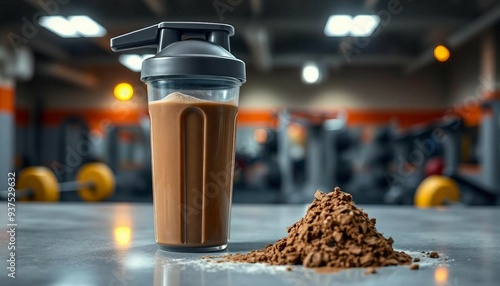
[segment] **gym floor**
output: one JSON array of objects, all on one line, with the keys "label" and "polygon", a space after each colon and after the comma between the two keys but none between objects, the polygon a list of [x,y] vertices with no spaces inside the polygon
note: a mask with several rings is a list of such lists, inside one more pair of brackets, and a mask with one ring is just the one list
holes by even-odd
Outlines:
[{"label": "gym floor", "polygon": [[[55,205],[26,204],[19,207],[17,274],[18,278],[8,281],[8,285],[245,285],[376,285],[496,285],[500,275],[498,271],[500,247],[498,243],[500,228],[497,222],[500,212],[497,207],[458,207],[430,210],[421,210],[404,207],[368,207],[364,209],[370,216],[377,218],[377,229],[395,240],[394,247],[421,259],[419,271],[409,270],[408,266],[395,266],[378,269],[376,274],[364,275],[364,269],[356,269],[334,273],[321,274],[295,265],[290,272],[284,266],[275,267],[207,262],[200,258],[208,253],[176,253],[159,250],[154,241],[153,212],[151,204],[85,205],[73,204]],[[260,248],[286,235],[286,227],[291,225],[301,217],[305,211],[306,205],[283,205],[279,206],[259,205],[238,205],[233,208],[231,239],[226,250],[215,255],[248,251]],[[440,259],[425,257],[420,251],[438,251]],[[7,257],[6,247],[1,247],[0,252],[1,257]],[[0,233],[2,240],[8,239],[5,229]],[[0,267],[6,270],[7,260],[2,259]]]},{"label": "gym floor", "polygon": [[[337,284],[383,285],[496,285],[500,279],[500,225],[500,99],[500,0],[443,0],[439,1],[363,0],[337,1],[189,0],[66,1],[0,0],[0,285],[314,285]],[[303,216],[316,191],[330,192],[337,186],[351,195],[356,204],[377,221],[377,231],[394,239],[394,247],[420,259],[418,271],[405,266],[378,267],[372,276],[363,268],[324,273],[298,265],[287,267],[209,262],[201,257],[208,253],[192,253],[200,247],[221,247],[229,234],[228,248],[212,255],[254,251],[287,235],[287,229]],[[181,252],[163,251],[161,245],[178,244],[194,247]],[[440,259],[428,258],[427,251],[438,251]],[[205,232],[215,233],[217,237],[207,243]]]}]

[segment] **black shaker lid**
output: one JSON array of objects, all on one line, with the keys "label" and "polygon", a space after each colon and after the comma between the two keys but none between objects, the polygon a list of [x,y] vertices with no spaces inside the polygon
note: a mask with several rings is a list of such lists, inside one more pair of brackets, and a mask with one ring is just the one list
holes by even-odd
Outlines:
[{"label": "black shaker lid", "polygon": [[234,35],[234,28],[227,24],[192,22],[161,22],[161,23],[112,38],[110,44],[112,51],[120,51],[146,47],[157,47],[158,53],[154,56],[145,60],[142,65],[141,80],[145,81],[153,77],[175,77],[194,76],[227,77],[233,78],[242,82],[246,82],[245,64],[230,53],[230,46],[229,37]]}]

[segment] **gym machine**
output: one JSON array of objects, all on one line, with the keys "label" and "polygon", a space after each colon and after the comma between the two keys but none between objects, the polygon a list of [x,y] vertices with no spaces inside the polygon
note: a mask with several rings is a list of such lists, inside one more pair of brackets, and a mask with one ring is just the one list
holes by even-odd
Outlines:
[{"label": "gym machine", "polygon": [[428,177],[419,185],[415,195],[415,205],[421,207],[429,207],[447,204],[463,203],[468,204],[495,204],[500,194],[499,176],[500,156],[500,100],[490,100],[482,103],[483,117],[480,128],[480,149],[482,152],[481,161],[481,173],[478,179],[474,180],[459,174],[458,170],[461,146],[461,126],[457,126],[456,122],[445,122],[438,127],[445,132],[446,137],[443,142],[445,151],[445,169],[442,176],[437,175]]},{"label": "gym machine", "polygon": [[[278,153],[278,161],[280,169],[281,179],[281,183],[280,202],[293,203],[303,202],[307,201],[311,193],[318,189],[329,191],[336,185],[343,184],[350,180],[352,173],[352,168],[351,163],[346,157],[342,156],[354,143],[346,127],[346,115],[341,113],[331,114],[309,114],[302,110],[284,108],[278,114],[278,129],[277,133]],[[305,170],[305,179],[303,183],[298,183],[294,175],[293,164],[290,154],[291,144],[288,132],[288,128],[293,123],[303,126],[306,130],[307,136]]]},{"label": "gym machine", "polygon": [[418,186],[425,177],[425,168],[427,163],[432,157],[439,156],[442,150],[437,141],[435,132],[436,126],[436,122],[432,122],[428,124],[415,126],[400,134],[394,136],[394,148],[395,152],[390,168],[385,171],[385,178],[389,188],[384,197],[384,202],[391,204],[413,204],[413,197]]},{"label": "gym machine", "polygon": [[[84,118],[73,115],[64,119],[59,130],[59,155],[58,161],[62,163],[63,166],[75,166],[75,163],[78,163],[76,167],[81,166],[81,165],[92,161],[92,155],[90,154],[92,143],[90,140],[90,133],[89,128]],[[66,168],[65,171],[58,175],[58,180],[66,181],[75,178],[75,174],[76,168]],[[69,156],[69,150],[71,150],[78,155],[77,161],[73,156]],[[80,145],[89,150],[78,150]],[[41,126],[37,127],[41,129]],[[42,150],[38,151],[42,153]]]},{"label": "gym machine", "polygon": [[394,159],[395,150],[394,145],[395,128],[391,125],[386,125],[376,128],[373,132],[373,136],[372,140],[363,146],[358,152],[361,159],[361,163],[351,184],[347,186],[349,191],[355,195],[358,203],[366,203],[379,204],[383,203],[383,199],[389,185],[389,182],[386,177],[386,173],[389,168],[391,163]]},{"label": "gym machine", "polygon": [[[150,142],[149,129],[149,118],[141,118],[140,126],[112,126],[108,128],[107,137],[107,141],[105,145],[106,155],[106,161],[113,172],[116,176],[117,188],[121,191],[113,197],[113,200],[136,201],[150,201],[152,198],[152,186]],[[131,169],[123,168],[122,163],[126,159],[136,165]],[[131,142],[122,142],[120,138],[123,134],[127,134],[131,135]]]},{"label": "gym machine", "polygon": [[330,186],[339,186],[343,187],[350,181],[353,176],[353,167],[351,150],[358,145],[359,139],[356,134],[347,128],[346,120],[347,116],[344,112],[338,118],[326,120],[323,124],[324,140],[324,155],[323,155],[325,162],[325,185]]}]

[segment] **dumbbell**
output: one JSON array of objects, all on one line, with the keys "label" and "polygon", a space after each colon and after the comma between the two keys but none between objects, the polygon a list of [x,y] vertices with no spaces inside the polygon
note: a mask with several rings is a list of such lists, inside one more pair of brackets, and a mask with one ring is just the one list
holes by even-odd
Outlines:
[{"label": "dumbbell", "polygon": [[58,183],[57,178],[51,170],[45,167],[29,167],[21,171],[16,183],[16,198],[21,201],[37,201],[52,202],[59,201],[61,192],[77,191],[79,197],[85,201],[101,201],[109,197],[113,194],[115,187],[115,179],[111,170],[107,165],[100,163],[90,163],[83,166],[78,172],[76,177],[76,181]]}]

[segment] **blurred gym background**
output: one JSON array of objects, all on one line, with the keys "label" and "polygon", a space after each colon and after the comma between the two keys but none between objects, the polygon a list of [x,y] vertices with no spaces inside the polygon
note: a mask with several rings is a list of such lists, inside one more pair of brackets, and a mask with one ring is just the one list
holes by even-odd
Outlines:
[{"label": "blurred gym background", "polygon": [[[310,201],[317,188],[327,191],[338,185],[355,196],[357,203],[376,204],[497,204],[500,184],[500,0],[466,0],[423,1],[393,0],[308,1],[218,0],[209,1],[125,0],[98,1],[40,0],[0,0],[0,189],[7,189],[7,173],[14,170],[18,176],[30,166],[45,166],[56,178],[59,189],[98,188],[98,181],[86,186],[73,183],[87,163],[99,162],[110,168],[115,184],[114,193],[92,201],[152,201],[149,130],[146,89],[139,79],[140,62],[155,52],[147,49],[123,55],[110,52],[109,41],[111,37],[163,21],[200,21],[229,23],[235,27],[237,33],[232,39],[232,53],[247,63],[248,81],[242,86],[238,121],[233,201],[237,203],[300,203]],[[81,193],[68,191],[60,194],[59,201],[84,201]],[[54,184],[41,174],[41,186],[29,186],[37,190]],[[416,198],[417,189],[422,197]]]}]

